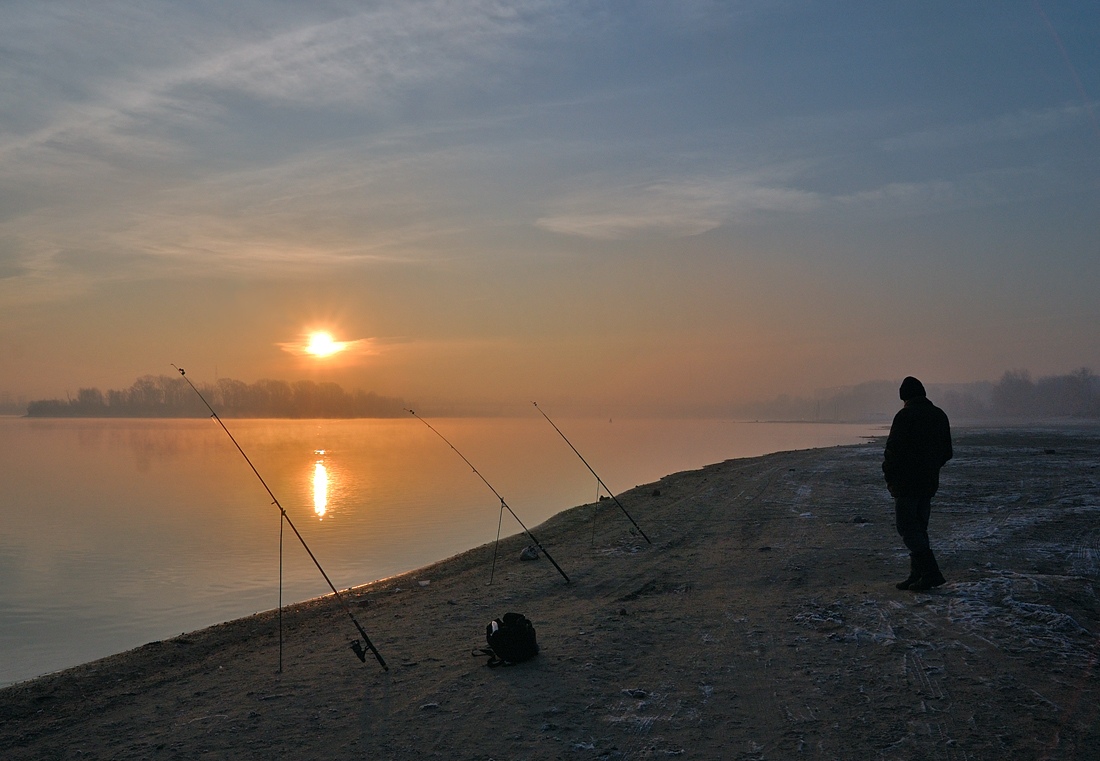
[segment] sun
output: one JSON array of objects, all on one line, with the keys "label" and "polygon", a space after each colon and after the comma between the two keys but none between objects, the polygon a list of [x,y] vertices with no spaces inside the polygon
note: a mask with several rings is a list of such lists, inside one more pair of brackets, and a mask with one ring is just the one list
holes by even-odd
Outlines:
[{"label": "sun", "polygon": [[330,330],[317,330],[306,327],[292,340],[275,344],[282,350],[296,357],[312,360],[328,366],[346,366],[378,352],[375,346],[377,339],[371,338],[361,338],[349,340],[337,340]]},{"label": "sun", "polygon": [[312,332],[309,337],[307,346],[305,348],[305,352],[319,358],[330,356],[344,350],[347,346],[346,342],[335,341],[329,332]]}]

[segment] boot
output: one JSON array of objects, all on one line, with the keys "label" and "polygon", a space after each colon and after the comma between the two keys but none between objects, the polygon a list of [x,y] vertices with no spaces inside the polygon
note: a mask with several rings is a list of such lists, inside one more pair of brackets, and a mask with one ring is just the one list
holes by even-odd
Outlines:
[{"label": "boot", "polygon": [[896,588],[900,590],[907,590],[916,582],[921,578],[922,574],[917,556],[911,552],[910,557],[910,573],[907,579],[896,584]]},{"label": "boot", "polygon": [[930,549],[922,553],[920,560],[921,577],[908,588],[912,591],[925,591],[929,589],[943,585],[946,581],[939,568],[933,552]]}]

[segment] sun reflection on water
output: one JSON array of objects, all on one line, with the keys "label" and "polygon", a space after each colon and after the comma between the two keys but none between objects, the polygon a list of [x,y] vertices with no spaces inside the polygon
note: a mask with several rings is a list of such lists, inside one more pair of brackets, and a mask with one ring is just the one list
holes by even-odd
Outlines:
[{"label": "sun reflection on water", "polygon": [[[314,508],[315,512],[319,518],[323,519],[327,510],[328,499],[329,476],[323,459],[318,459],[315,463],[313,477],[313,486]],[[325,450],[316,450],[315,453],[323,458]]]}]

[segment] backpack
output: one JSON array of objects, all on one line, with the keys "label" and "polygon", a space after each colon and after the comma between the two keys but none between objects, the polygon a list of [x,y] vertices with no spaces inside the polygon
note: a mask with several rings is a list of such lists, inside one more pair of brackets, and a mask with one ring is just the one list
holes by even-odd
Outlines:
[{"label": "backpack", "polygon": [[486,626],[487,648],[482,648],[479,654],[491,656],[487,664],[491,667],[510,665],[528,660],[536,656],[539,651],[534,626],[524,615],[512,612],[508,612],[501,619],[495,619]]}]

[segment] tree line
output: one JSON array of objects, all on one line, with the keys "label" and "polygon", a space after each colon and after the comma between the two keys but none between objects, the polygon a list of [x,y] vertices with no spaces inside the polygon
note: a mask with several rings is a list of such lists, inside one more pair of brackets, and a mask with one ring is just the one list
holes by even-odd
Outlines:
[{"label": "tree line", "polygon": [[[1100,420],[1100,378],[1086,367],[1067,374],[1048,376],[1034,380],[1026,370],[1006,371],[998,382],[987,381],[953,385],[926,383],[930,398],[954,419],[965,420],[1015,421],[1053,419]],[[782,396],[767,402],[746,405],[730,410],[734,416],[753,419],[820,421],[867,421],[890,420],[900,406],[897,381],[872,381],[849,387],[822,391],[812,398]]]},{"label": "tree line", "polygon": [[1087,368],[1081,368],[1067,375],[1043,377],[1034,382],[1027,371],[1008,371],[991,390],[990,407],[998,416],[1042,418],[1059,417],[1082,418],[1100,418],[1100,379]]},{"label": "tree line", "polygon": [[[1032,379],[1026,370],[1007,371],[998,382],[979,382],[953,386],[928,384],[929,396],[955,420],[1100,419],[1100,378],[1086,367],[1067,374]],[[314,418],[398,417],[404,415],[405,401],[359,390],[349,393],[337,384],[300,381],[261,380],[251,384],[231,379],[220,379],[212,384],[196,384],[220,415],[227,417]],[[30,417],[205,417],[209,412],[181,376],[147,376],[138,379],[128,389],[101,391],[95,388],[80,388],[75,398],[32,401],[25,408]],[[813,398],[780,397],[771,401],[728,407],[711,413],[746,419],[822,421],[862,421],[889,420],[899,407],[896,381],[874,381],[818,394]]]},{"label": "tree line", "polygon": [[[224,377],[211,384],[195,384],[220,416],[244,418],[363,418],[396,417],[405,413],[403,400],[360,390],[349,392],[332,382],[261,380],[250,384]],[[31,401],[27,407],[27,415],[31,417],[208,417],[210,412],[182,377],[147,375],[137,379],[128,389],[102,391],[97,388],[80,388],[74,398]]]}]

